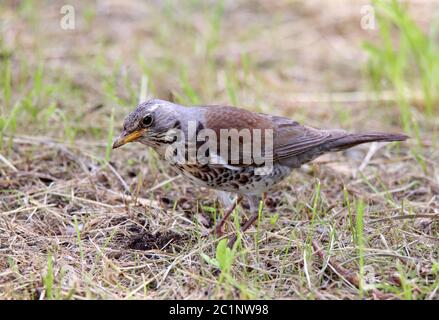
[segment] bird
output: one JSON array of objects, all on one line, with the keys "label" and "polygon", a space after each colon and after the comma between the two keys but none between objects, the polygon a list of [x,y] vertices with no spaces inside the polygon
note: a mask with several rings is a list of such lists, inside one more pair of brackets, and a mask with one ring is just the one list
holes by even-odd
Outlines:
[{"label": "bird", "polygon": [[[363,143],[403,141],[409,137],[405,134],[376,132],[353,133],[339,129],[320,129],[304,125],[285,117],[250,111],[242,108],[224,105],[208,105],[186,106],[160,99],[151,99],[141,103],[125,118],[121,134],[115,140],[111,148],[115,149],[131,142],[138,142],[155,150],[160,158],[171,163],[171,168],[198,187],[205,187],[216,190],[217,197],[223,208],[224,215],[212,231],[218,236],[222,236],[224,225],[229,217],[241,200],[246,199],[249,204],[250,218],[240,227],[243,233],[259,218],[260,205],[272,188],[287,177],[294,170],[326,153],[341,151]],[[237,232],[229,238],[228,246],[232,248],[237,239]]]}]

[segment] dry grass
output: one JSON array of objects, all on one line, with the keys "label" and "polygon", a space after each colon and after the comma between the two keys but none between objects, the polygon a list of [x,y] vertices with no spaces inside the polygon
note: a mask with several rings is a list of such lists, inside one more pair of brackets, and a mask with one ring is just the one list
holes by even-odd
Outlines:
[{"label": "dry grass", "polygon": [[[148,84],[148,95],[189,103],[232,103],[262,111],[291,117],[311,125],[356,130],[376,129],[401,132],[397,93],[391,87],[381,94],[371,93],[365,70],[368,57],[361,45],[364,40],[377,41],[377,32],[360,29],[360,2],[326,1],[301,2],[225,1],[224,7],[197,1],[168,2],[114,1],[73,1],[76,12],[76,30],[66,31],[59,27],[59,9],[64,2],[7,1],[0,6],[1,27],[2,119],[10,120],[0,150],[0,299],[87,299],[217,299],[230,298],[357,299],[363,297],[381,299],[439,299],[439,177],[438,118],[423,115],[422,98],[413,90],[407,95],[413,118],[419,126],[418,138],[402,144],[360,146],[342,154],[326,156],[298,171],[273,191],[258,227],[249,230],[234,254],[231,269],[224,278],[213,260],[219,239],[201,237],[221,212],[211,191],[197,188],[174,176],[169,167],[140,145],[129,145],[105,157],[112,131],[111,115],[113,111],[116,132],[141,95],[141,83]],[[422,29],[427,30],[438,4],[422,1],[411,6],[411,13]],[[10,100],[7,93],[7,60],[12,74]],[[245,203],[234,219],[245,218]],[[234,232],[234,224],[229,222],[228,232]]]}]

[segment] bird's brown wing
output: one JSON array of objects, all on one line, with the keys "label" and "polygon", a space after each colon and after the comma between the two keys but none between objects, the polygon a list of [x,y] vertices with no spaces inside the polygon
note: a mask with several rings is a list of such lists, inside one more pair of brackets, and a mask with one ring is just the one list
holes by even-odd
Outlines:
[{"label": "bird's brown wing", "polygon": [[266,129],[273,128],[274,124],[272,120],[273,117],[268,115],[234,107],[226,106],[205,106],[205,115],[206,127],[212,129],[219,135],[220,129],[237,129],[238,131],[242,129]]},{"label": "bird's brown wing", "polygon": [[[404,141],[408,136],[397,134],[379,133],[364,133],[352,134],[342,130],[322,130],[302,125],[288,118],[247,111],[247,110],[232,107],[216,106],[211,106],[206,108],[205,117],[207,128],[213,129],[217,134],[218,139],[220,139],[220,129],[236,129],[239,131],[243,129],[261,129],[263,135],[262,140],[267,137],[266,130],[273,130],[273,146],[272,151],[264,152],[271,148],[265,148],[266,144],[262,146],[263,151],[263,155],[266,159],[271,158],[274,162],[283,161],[292,166],[296,166],[307,162],[328,151],[340,151],[362,143],[376,141]],[[255,144],[254,139],[251,140],[252,151]],[[240,140],[240,148],[247,144]],[[240,157],[247,155],[241,152]]]},{"label": "bird's brown wing", "polygon": [[315,147],[317,147],[331,138],[331,133],[328,131],[316,129],[304,126],[292,120],[282,117],[274,117],[273,115],[272,120],[274,124],[274,152],[273,156],[275,161],[300,155]]},{"label": "bird's brown wing", "polygon": [[[262,140],[264,140],[265,129],[273,129],[273,137],[272,152],[270,149],[269,154],[264,152],[270,148],[265,149],[265,144],[261,146],[264,157],[270,157],[274,161],[290,158],[301,154],[331,139],[331,134],[327,131],[304,126],[294,121],[284,117],[273,116],[265,114],[253,112],[238,108],[221,106],[208,106],[206,112],[206,126],[216,132],[219,140],[221,129],[237,129],[238,131],[244,129],[262,129]],[[242,153],[243,141],[240,141],[241,158],[246,155]],[[251,143],[254,143],[253,138]]]},{"label": "bird's brown wing", "polygon": [[[244,129],[250,130],[251,134],[250,141],[240,138],[239,141],[239,164],[233,163],[228,159],[226,164],[234,165],[241,167],[251,165],[251,163],[247,163],[242,159],[251,159],[254,141],[254,137],[252,134],[254,129],[259,129],[262,136],[261,142],[264,142],[265,129],[271,129],[274,131],[275,128],[270,116],[264,114],[253,112],[238,108],[226,106],[205,106],[205,127],[214,130],[217,136],[218,142],[218,148],[220,145],[221,133],[221,129],[226,129],[228,130],[235,129],[239,132]],[[263,150],[264,145],[260,146]],[[218,149],[217,153],[219,154],[220,150]],[[246,153],[250,150],[250,154]]]}]

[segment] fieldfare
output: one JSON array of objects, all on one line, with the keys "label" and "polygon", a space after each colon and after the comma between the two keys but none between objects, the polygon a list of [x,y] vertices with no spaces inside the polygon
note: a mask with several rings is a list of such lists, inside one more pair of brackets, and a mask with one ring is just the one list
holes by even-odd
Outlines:
[{"label": "fieldfare", "polygon": [[[253,112],[230,106],[217,105],[188,107],[162,100],[152,99],[137,106],[135,110],[127,116],[124,122],[123,131],[113,144],[113,148],[117,148],[129,142],[139,142],[154,149],[160,157],[170,162],[175,170],[196,185],[216,190],[224,211],[224,216],[215,228],[216,235],[221,235],[223,226],[226,220],[243,197],[249,201],[251,216],[242,227],[243,232],[257,220],[259,213],[259,204],[266,192],[289,175],[291,171],[327,152],[336,152],[364,143],[378,141],[403,141],[407,139],[407,135],[376,132],[352,133],[342,130],[324,130],[302,125],[288,118]],[[229,239],[229,247],[236,241],[236,234]]]}]

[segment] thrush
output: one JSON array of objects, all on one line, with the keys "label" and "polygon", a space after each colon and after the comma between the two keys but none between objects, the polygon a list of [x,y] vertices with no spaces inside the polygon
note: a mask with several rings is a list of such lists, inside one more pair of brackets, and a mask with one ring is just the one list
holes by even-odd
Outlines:
[{"label": "thrush", "polygon": [[[216,190],[218,198],[224,208],[224,214],[214,230],[217,235],[222,235],[225,222],[240,201],[245,197],[248,201],[251,215],[241,228],[243,233],[258,219],[260,202],[270,189],[288,176],[293,170],[325,153],[340,151],[364,143],[379,141],[403,141],[407,139],[407,135],[401,134],[374,132],[352,133],[340,129],[325,130],[303,125],[288,118],[249,111],[244,109],[224,105],[184,106],[159,99],[153,99],[138,105],[125,119],[122,132],[113,145],[113,149],[130,142],[139,142],[154,149],[160,157],[172,163],[172,168],[196,185]],[[236,241],[237,236],[235,233],[229,240],[229,247]]]}]

